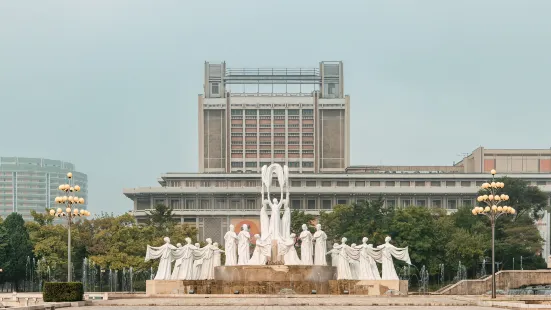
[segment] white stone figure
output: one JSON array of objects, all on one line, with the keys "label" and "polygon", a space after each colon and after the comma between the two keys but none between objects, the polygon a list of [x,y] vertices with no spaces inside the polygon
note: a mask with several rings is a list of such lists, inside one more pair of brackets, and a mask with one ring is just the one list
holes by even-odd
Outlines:
[{"label": "white stone figure", "polygon": [[321,225],[317,223],[316,227],[316,231],[313,236],[313,241],[315,242],[314,251],[314,265],[323,266],[327,265],[326,257],[327,247],[327,236],[324,231],[321,230]]},{"label": "white stone figure", "polygon": [[215,251],[219,249],[212,244],[212,239],[207,237],[205,247],[198,249],[193,252],[195,258],[194,265],[200,265],[200,271],[198,275],[197,280],[207,280],[214,279],[214,255]]},{"label": "white stone figure", "polygon": [[[290,200],[289,199],[289,186],[286,182],[285,186],[286,188],[286,196],[283,203],[284,211],[281,221],[281,236],[284,240],[285,239],[289,238],[291,231],[290,233],[291,227],[291,212],[289,204]],[[285,179],[287,183],[288,182],[287,178],[288,178],[287,166],[284,166],[285,175]]]},{"label": "white stone figure", "polygon": [[[288,169],[286,166],[282,167],[278,164],[272,164],[271,166],[262,166],[262,183],[261,200],[263,205],[270,205],[271,209],[271,216],[269,220],[269,224],[266,225],[267,210],[261,208],[261,239],[266,241],[268,233],[272,236],[268,237],[274,240],[279,240],[281,236],[290,235],[290,209],[285,209],[283,224],[279,214],[281,206],[285,206],[289,203],[288,178]],[[270,189],[272,185],[273,174],[276,174],[281,193],[281,198],[279,202],[275,197],[271,202],[270,200]],[[283,194],[286,189],[287,196],[285,200]],[[268,196],[264,197],[264,192],[266,190]],[[267,225],[269,229],[265,230]]]},{"label": "white stone figure", "polygon": [[281,225],[280,212],[281,206],[286,202],[283,198],[282,200],[278,202],[278,201],[275,197],[271,203],[269,200],[264,200],[269,204],[271,208],[270,227],[269,231],[272,239],[276,239],[276,240],[280,239],[281,235]]},{"label": "white stone figure", "polygon": [[174,250],[172,257],[175,261],[174,267],[172,271],[171,278],[172,280],[176,280],[178,276],[180,267],[181,265],[182,258],[176,258],[176,252],[182,248],[182,244],[181,243],[177,243],[176,246],[176,250]]},{"label": "white stone figure", "polygon": [[301,260],[304,265],[313,265],[313,237],[309,230],[308,229],[306,224],[302,224],[302,231],[299,237],[300,240],[301,238]]},{"label": "white stone figure", "polygon": [[288,239],[280,239],[278,242],[278,247],[279,255],[283,257],[285,265],[303,265],[297,254],[294,246],[295,242],[296,235],[293,233],[291,233]]},{"label": "white stone figure", "polygon": [[238,260],[237,265],[247,265],[250,258],[250,234],[248,230],[248,225],[244,224],[241,231],[238,235]]},{"label": "white stone figure", "polygon": [[179,257],[176,261],[174,269],[178,268],[178,273],[174,279],[183,280],[194,280],[193,273],[193,260],[194,262],[193,251],[198,248],[191,243],[191,238],[185,238],[186,244],[181,248],[174,250],[173,256]]},{"label": "white stone figure", "polygon": [[[198,280],[201,273],[201,264],[195,264],[195,255],[193,255],[194,261],[193,260],[192,276],[192,280]],[[194,246],[195,248],[192,254],[196,253],[195,252],[195,250],[201,250],[200,243],[195,243]]]},{"label": "white stone figure", "polygon": [[267,200],[262,200],[262,205],[260,213],[260,221],[261,237],[264,239],[269,239],[270,237],[270,220],[268,215],[267,208],[269,204]]},{"label": "white stone figure", "polygon": [[147,247],[145,261],[148,261],[152,259],[160,259],[158,270],[154,280],[171,280],[171,264],[173,260],[173,255],[172,250],[176,249],[176,247],[170,244],[170,240],[168,237],[164,237],[165,244],[159,247],[152,247],[148,244]]},{"label": "white stone figure", "polygon": [[333,267],[337,267],[338,265],[338,260],[340,253],[340,247],[338,243],[334,243],[333,246],[333,247],[330,251],[325,254],[327,255],[331,254],[331,264]]},{"label": "white stone figure", "polygon": [[222,266],[221,265],[221,253],[225,253],[225,251],[224,251],[219,248],[219,244],[216,242],[214,242],[213,245],[214,249],[215,247],[214,254],[214,264],[213,262],[214,267]]},{"label": "white stone figure", "polygon": [[[352,259],[350,259],[350,268],[352,279],[356,280],[359,279],[360,267],[360,262],[358,258],[358,260]],[[356,249],[357,245],[354,243],[352,243],[350,247],[353,249]],[[361,256],[357,257],[360,258],[360,257]]]},{"label": "white stone figure", "polygon": [[270,239],[266,240],[261,240],[261,236],[259,234],[255,234],[256,244],[251,258],[248,263],[250,265],[265,265],[267,261],[271,256],[271,241]]},{"label": "white stone figure", "polygon": [[343,237],[339,246],[338,244],[339,254],[337,268],[337,280],[350,280],[355,278],[351,271],[350,264],[352,260],[359,260],[359,252],[357,249],[353,249],[346,244],[347,238]]},{"label": "white stone figure", "polygon": [[411,265],[410,257],[409,256],[408,247],[402,248],[398,248],[389,243],[392,237],[388,236],[385,239],[385,244],[379,245],[377,248],[381,250],[381,255],[380,260],[376,261],[382,264],[382,271],[381,280],[399,280],[399,278],[394,267],[393,261],[393,257],[397,259],[405,262],[410,265]]},{"label": "white stone figure", "polygon": [[367,244],[368,238],[364,237],[362,240],[362,244],[355,247],[360,251],[360,262],[358,278],[360,280],[380,280],[381,278],[376,262],[376,260],[380,260],[381,256],[381,251],[373,248],[373,244]]},{"label": "white stone figure", "polygon": [[235,232],[234,225],[230,225],[229,227],[229,231],[225,234],[224,238],[225,242],[225,256],[226,254],[225,266],[230,266],[237,265],[237,252],[238,238],[236,233]]}]

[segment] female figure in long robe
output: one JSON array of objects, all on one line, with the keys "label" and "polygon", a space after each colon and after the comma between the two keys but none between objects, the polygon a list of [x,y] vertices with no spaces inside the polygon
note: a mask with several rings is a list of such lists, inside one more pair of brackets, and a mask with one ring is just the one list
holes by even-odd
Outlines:
[{"label": "female figure in long robe", "polygon": [[333,246],[333,247],[330,251],[325,254],[327,255],[331,254],[331,264],[333,267],[337,267],[338,265],[338,260],[340,253],[340,247],[338,243],[334,243]]},{"label": "female figure in long robe", "polygon": [[382,264],[382,274],[381,276],[382,280],[400,280],[396,272],[393,262],[393,257],[399,260],[401,260],[411,265],[411,263],[408,251],[408,247],[402,248],[398,248],[389,243],[391,239],[388,235],[385,239],[385,244],[379,245],[377,248],[381,250],[381,255],[380,260],[376,261]]},{"label": "female figure in long robe", "polygon": [[285,239],[289,238],[290,234],[291,226],[291,212],[289,204],[289,190],[288,185],[287,183],[286,196],[286,197],[283,203],[284,211],[284,213],[281,219],[281,236],[284,240]]},{"label": "female figure in long robe", "polygon": [[[191,240],[188,236],[186,239],[185,237],[186,244],[181,248],[174,251],[174,255],[180,257],[176,262],[179,264],[178,269],[178,273],[175,279],[182,280],[193,280],[193,260],[194,262],[193,251],[198,248],[191,244]],[[176,270],[176,264],[175,268]]]},{"label": "female figure in long robe", "polygon": [[359,260],[359,251],[356,249],[352,249],[350,246],[346,245],[347,238],[343,237],[341,240],[341,244],[338,247],[339,251],[339,255],[337,269],[337,280],[348,280],[355,279],[351,272],[350,264],[351,260]]},{"label": "female figure in long robe", "polygon": [[181,264],[182,258],[180,257],[176,254],[178,250],[180,250],[182,247],[181,243],[177,243],[176,246],[176,251],[175,249],[172,256],[175,261],[174,267],[172,271],[171,278],[172,280],[176,280],[178,276],[179,271]]},{"label": "female figure in long robe", "polygon": [[230,266],[237,265],[237,249],[238,239],[237,235],[234,230],[234,225],[230,225],[229,227],[229,231],[225,234],[224,238],[225,242],[225,251],[226,255],[225,266]]},{"label": "female figure in long robe", "polygon": [[238,261],[237,265],[247,265],[250,258],[250,250],[249,246],[250,242],[250,234],[248,230],[248,227],[245,223],[242,227],[242,231],[239,233],[238,238]]},{"label": "female figure in long robe", "polygon": [[271,203],[269,200],[265,200],[264,203],[268,203],[270,205],[271,209],[270,225],[269,232],[271,236],[270,238],[276,240],[280,239],[281,235],[281,225],[280,210],[282,205],[286,203],[286,201],[284,200],[278,201],[275,197]]},{"label": "female figure in long robe", "polygon": [[291,233],[288,239],[280,239],[278,242],[278,255],[283,256],[284,261],[284,265],[302,265],[302,263],[298,256],[294,247],[296,235],[293,233]]},{"label": "female figure in long robe", "polygon": [[315,242],[314,251],[314,265],[322,266],[326,266],[327,264],[326,257],[327,247],[326,243],[327,239],[327,236],[324,231],[321,230],[321,225],[317,223],[316,227],[316,231],[313,236],[313,241]]},{"label": "female figure in long robe", "polygon": [[376,259],[380,260],[381,254],[380,250],[377,250],[373,248],[372,244],[367,244],[368,238],[364,237],[361,245],[355,247],[360,250],[360,265],[359,280],[380,280],[381,278],[376,263]]},{"label": "female figure in long robe", "polygon": [[312,241],[313,237],[309,230],[308,229],[306,224],[302,224],[302,231],[299,237],[300,240],[301,238],[301,260],[304,265],[313,265],[313,245]]},{"label": "female figure in long robe", "polygon": [[177,248],[170,244],[170,240],[168,237],[164,237],[165,244],[159,247],[152,247],[148,244],[147,247],[145,261],[148,261],[152,259],[160,259],[158,270],[154,280],[171,280],[171,264],[173,260],[172,251]]},{"label": "female figure in long robe", "polygon": [[207,245],[200,249],[194,251],[194,256],[196,260],[194,261],[194,265],[200,265],[200,272],[197,278],[199,280],[207,280],[214,279],[214,253],[217,249],[212,243],[212,239],[208,238],[206,240]]},{"label": "female figure in long robe", "polygon": [[[359,279],[360,267],[360,263],[359,258],[362,256],[360,255],[358,256],[358,260],[354,259],[350,259],[350,267],[352,279],[356,280]],[[351,249],[356,249],[357,245],[354,243],[350,245]],[[360,254],[360,253],[358,250],[358,254]]]},{"label": "female figure in long robe", "polygon": [[[193,267],[192,270],[192,280],[198,280],[200,276],[201,272],[201,264],[195,264],[196,259],[194,255]],[[195,251],[202,249],[201,248],[199,243],[195,243],[195,248],[193,254],[196,254],[195,253]]]},{"label": "female figure in long robe", "polygon": [[261,240],[261,236],[258,234],[255,235],[256,243],[255,248],[253,252],[252,256],[248,263],[250,265],[265,265],[267,261],[268,258],[271,257],[271,240],[269,239],[265,240]]},{"label": "female figure in long robe", "polygon": [[225,251],[224,251],[219,248],[219,244],[216,242],[213,243],[214,251],[214,261],[213,266],[216,267],[221,266],[221,253],[225,253]]}]

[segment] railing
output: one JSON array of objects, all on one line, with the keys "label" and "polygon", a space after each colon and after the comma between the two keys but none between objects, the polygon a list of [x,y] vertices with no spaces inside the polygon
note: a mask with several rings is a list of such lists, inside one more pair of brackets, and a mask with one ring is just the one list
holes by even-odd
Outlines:
[{"label": "railing", "polygon": [[309,93],[230,93],[230,97],[312,97],[312,93],[311,92]]},{"label": "railing", "polygon": [[226,76],[319,76],[320,74],[319,69],[315,68],[227,68],[226,71]]}]

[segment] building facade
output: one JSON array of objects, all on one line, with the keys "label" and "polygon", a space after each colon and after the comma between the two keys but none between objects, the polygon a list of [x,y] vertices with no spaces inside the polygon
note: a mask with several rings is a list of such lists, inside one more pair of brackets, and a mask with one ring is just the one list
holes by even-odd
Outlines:
[{"label": "building facade", "polygon": [[[482,183],[488,180],[488,174],[418,173],[379,173],[375,174],[290,174],[291,194],[289,207],[317,215],[321,211],[331,211],[334,205],[351,203],[356,201],[383,198],[386,205],[406,207],[412,205],[442,208],[452,213],[461,205],[474,205],[477,191]],[[220,243],[230,224],[238,225],[244,221],[251,226],[253,233],[259,226],[258,211],[261,205],[260,197],[261,183],[259,174],[214,174],[169,173],[161,175],[159,187],[151,187],[124,189],[124,194],[134,202],[133,215],[140,221],[146,220],[146,211],[161,203],[173,208],[176,222],[196,226],[199,230],[199,239],[210,238]],[[547,193],[551,193],[551,174],[509,174],[510,177],[523,179]],[[539,221],[538,226],[544,238],[549,236],[549,218],[547,214],[543,221]],[[545,238],[544,258],[549,254],[549,238]],[[274,187],[271,193],[279,193],[279,189]]]},{"label": "building facade", "polygon": [[44,212],[46,208],[51,208],[56,207],[54,199],[61,194],[58,189],[59,185],[67,183],[66,176],[67,172],[72,172],[75,183],[79,185],[81,189],[78,196],[85,199],[85,204],[80,207],[87,210],[87,175],[81,172],[75,171],[75,166],[71,163],[55,160],[36,158],[10,157],[0,157],[0,217],[4,218],[14,212],[20,213],[25,220],[32,220],[31,211]]},{"label": "building facade", "polygon": [[[344,95],[343,70],[343,62],[321,62],[318,68],[256,68],[240,69],[226,68],[226,63],[214,64],[206,62],[205,69],[204,94],[199,95],[199,170],[203,173],[259,172],[263,165],[276,162],[287,165],[291,172],[307,173],[342,172],[349,164],[349,132],[350,120],[349,97]],[[288,92],[288,87],[299,85],[297,92]],[[274,87],[280,87],[283,92],[274,92]],[[242,86],[243,92],[232,91]],[[260,93],[261,87],[268,90]]]}]

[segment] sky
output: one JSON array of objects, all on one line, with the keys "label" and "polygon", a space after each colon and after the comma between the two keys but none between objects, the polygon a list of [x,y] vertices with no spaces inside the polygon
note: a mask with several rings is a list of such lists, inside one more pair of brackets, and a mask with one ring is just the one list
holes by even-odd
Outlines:
[{"label": "sky", "polygon": [[551,93],[549,89],[551,78],[551,1],[466,0],[460,1],[373,1],[281,0],[277,1],[239,0],[179,1],[157,0],[64,0],[33,1],[3,0],[0,6],[0,156],[39,157],[69,161],[89,177],[88,207],[93,213],[108,212],[119,214],[132,209],[132,202],[122,194],[123,188],[158,186],[157,179],[164,172],[198,172],[197,95],[202,93],[204,62],[226,62],[228,67],[317,67],[320,61],[343,60],[345,91],[351,98],[351,164],[448,165],[480,146],[488,148],[551,148]]}]

